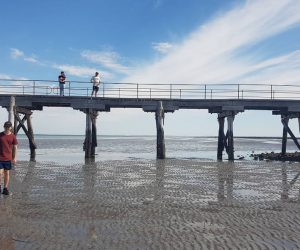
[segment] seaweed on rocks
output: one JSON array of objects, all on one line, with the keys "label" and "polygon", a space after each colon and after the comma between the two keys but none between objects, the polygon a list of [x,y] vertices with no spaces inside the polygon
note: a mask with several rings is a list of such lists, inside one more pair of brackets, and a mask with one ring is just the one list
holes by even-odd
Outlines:
[{"label": "seaweed on rocks", "polygon": [[299,152],[295,151],[297,152],[284,153],[286,154],[272,152],[268,153],[263,153],[255,154],[253,153],[249,156],[254,158],[254,160],[262,160],[281,161],[287,161],[296,162],[300,162],[300,152]]}]

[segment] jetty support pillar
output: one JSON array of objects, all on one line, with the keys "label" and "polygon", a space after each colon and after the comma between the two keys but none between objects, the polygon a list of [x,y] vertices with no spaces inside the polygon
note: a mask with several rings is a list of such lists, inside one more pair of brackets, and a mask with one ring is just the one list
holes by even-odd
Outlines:
[{"label": "jetty support pillar", "polygon": [[98,113],[98,112],[90,108],[88,108],[84,111],[86,115],[86,124],[85,137],[84,144],[83,148],[85,152],[85,158],[94,158],[95,156],[95,148],[97,145],[97,135],[96,120]]},{"label": "jetty support pillar", "polygon": [[282,142],[282,147],[281,154],[284,155],[286,154],[287,140],[288,129],[287,128],[289,121],[289,117],[284,115],[281,115],[281,120],[283,125]]},{"label": "jetty support pillar", "polygon": [[[13,125],[13,131],[16,136],[21,128],[22,128],[27,137],[29,141],[30,153],[30,161],[31,161],[35,162],[36,152],[36,147],[37,149],[34,139],[34,135],[31,120],[32,111],[28,109],[17,107],[16,104],[15,97],[11,96],[9,105],[8,110],[8,121],[10,121]],[[19,114],[25,115],[22,119],[19,117]],[[24,124],[27,119],[27,129],[25,125],[26,124]],[[15,154],[15,152],[12,153]]]},{"label": "jetty support pillar", "polygon": [[157,105],[156,111],[155,114],[156,121],[157,137],[157,159],[165,159],[166,157],[165,145],[164,132],[164,126],[163,128],[164,120],[164,111],[162,103],[162,101],[159,101]]},{"label": "jetty support pillar", "polygon": [[[36,149],[37,147],[35,142],[33,128],[31,120],[32,114],[33,112],[29,109],[24,108],[15,106],[15,112],[14,116],[15,120],[14,125],[14,133],[16,136],[21,128],[22,128],[27,137],[29,142],[30,154],[30,161],[35,162],[36,160]],[[24,115],[23,116],[21,120],[20,115]],[[26,123],[24,122],[27,122],[27,126],[26,128]]]},{"label": "jetty support pillar", "polygon": [[16,97],[12,96],[11,95],[10,100],[8,111],[8,121],[9,121],[14,125],[15,109],[15,98]]},{"label": "jetty support pillar", "polygon": [[[239,109],[237,110],[226,110],[222,111],[214,110],[209,110],[210,113],[218,113],[218,121],[219,125],[218,136],[217,160],[222,160],[222,156],[224,149],[225,149],[228,156],[228,160],[230,161],[234,161],[234,143],[233,128],[233,124],[235,116],[238,112],[244,112],[243,107],[239,107]],[[225,118],[227,118],[227,131],[225,136],[224,130]]]},{"label": "jetty support pillar", "polygon": [[292,131],[289,126],[289,120],[292,119],[297,118],[299,122],[300,116],[300,110],[298,109],[294,111],[273,111],[272,114],[275,115],[281,115],[281,122],[283,126],[282,143],[282,147],[281,154],[284,156],[286,154],[287,142],[287,136],[289,133],[290,138],[293,140],[299,151],[300,149],[300,143],[299,143],[297,138]]},{"label": "jetty support pillar", "polygon": [[91,152],[92,156],[95,156],[95,149],[97,146],[97,130],[96,121],[98,114],[98,112],[97,111],[93,111],[91,115],[92,129],[92,141]]},{"label": "jetty support pillar", "polygon": [[224,129],[225,117],[220,114],[218,114],[219,131],[218,136],[218,143],[217,156],[217,160],[222,160],[222,156],[225,145],[225,140]]},{"label": "jetty support pillar", "polygon": [[148,104],[143,106],[143,111],[148,112],[155,113],[156,126],[157,134],[157,144],[157,151],[156,156],[157,154],[157,159],[165,159],[166,157],[165,139],[164,136],[164,123],[165,113],[173,113],[180,108],[176,105],[167,101],[158,101],[153,104]]},{"label": "jetty support pillar", "polygon": [[229,114],[231,115],[227,116],[227,120],[228,126],[227,130],[228,146],[228,152],[227,150],[228,156],[228,160],[233,161],[234,159],[234,146],[233,129],[233,123],[235,115],[233,114]]},{"label": "jetty support pillar", "polygon": [[31,117],[32,113],[30,114],[26,114],[25,116],[27,121],[28,135],[30,151],[30,161],[36,161],[36,146],[34,138],[33,128],[32,126]]}]

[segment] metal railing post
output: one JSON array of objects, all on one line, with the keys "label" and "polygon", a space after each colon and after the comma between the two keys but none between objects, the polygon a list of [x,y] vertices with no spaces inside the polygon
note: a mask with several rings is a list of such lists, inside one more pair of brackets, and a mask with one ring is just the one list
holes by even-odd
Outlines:
[{"label": "metal railing post", "polygon": [[33,83],[33,95],[35,95],[35,85],[36,85],[34,80]]},{"label": "metal railing post", "polygon": [[271,84],[271,99],[273,99],[273,86]]},{"label": "metal railing post", "polygon": [[206,83],[205,86],[205,98],[203,99],[206,99]]},{"label": "metal railing post", "polygon": [[119,100],[120,98],[120,87],[119,89]]},{"label": "metal railing post", "polygon": [[150,87],[150,99],[152,99],[152,89]]},{"label": "metal railing post", "polygon": [[71,96],[71,81],[69,81],[69,96]]},{"label": "metal railing post", "polygon": [[139,84],[137,84],[137,100],[139,97]]},{"label": "metal railing post", "polygon": [[240,95],[240,93],[239,95],[240,91],[240,85],[238,83],[238,100]]},{"label": "metal railing post", "polygon": [[180,90],[180,100],[181,98],[181,88]]},{"label": "metal railing post", "polygon": [[105,97],[105,86],[104,82],[102,83],[103,89],[103,97]]},{"label": "metal railing post", "polygon": [[170,84],[170,99],[172,99],[172,84]]}]

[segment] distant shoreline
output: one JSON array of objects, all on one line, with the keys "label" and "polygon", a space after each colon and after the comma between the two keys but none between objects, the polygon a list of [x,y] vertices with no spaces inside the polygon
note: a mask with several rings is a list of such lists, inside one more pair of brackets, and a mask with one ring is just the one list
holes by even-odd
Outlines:
[{"label": "distant shoreline", "polygon": [[[282,139],[282,137],[272,136],[234,136],[234,138],[239,139]],[[83,137],[86,135],[82,134],[35,134],[34,136],[38,137],[43,136],[51,136],[55,137],[59,136],[72,137],[72,136],[79,137]],[[156,137],[156,135],[98,135],[98,137]],[[218,138],[218,136],[208,136],[190,135],[165,135],[166,138],[171,137],[184,137],[203,138]],[[22,136],[26,137],[26,135],[22,133],[19,133],[18,136]],[[288,137],[288,139],[293,139],[290,137]]]}]

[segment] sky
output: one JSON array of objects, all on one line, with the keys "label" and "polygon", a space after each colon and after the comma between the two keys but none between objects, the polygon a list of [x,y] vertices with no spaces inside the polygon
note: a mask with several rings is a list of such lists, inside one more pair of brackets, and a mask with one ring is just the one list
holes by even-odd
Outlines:
[{"label": "sky", "polygon": [[[102,82],[130,82],[142,84],[152,83],[209,84],[289,84],[300,85],[300,0],[294,0],[169,0],[47,0],[16,0],[1,2],[0,15],[0,79],[23,79],[56,80],[60,71],[64,70],[69,81],[88,81],[95,72],[100,71]],[[111,112],[100,113],[97,120],[98,134],[109,135],[156,135],[156,130],[154,113],[146,113],[139,109],[112,109]],[[218,129],[217,114],[209,114],[207,110],[180,110],[173,113],[167,113],[165,119],[165,135],[216,136]],[[85,134],[85,116],[82,112],[67,108],[44,108],[44,111],[33,111],[33,121],[34,133],[51,134]],[[234,134],[241,136],[281,136],[282,126],[278,116],[273,116],[271,111],[246,111],[236,116],[234,124]],[[0,111],[0,122],[7,120],[7,112],[3,107]],[[297,123],[293,120],[290,126],[298,131]]]}]

